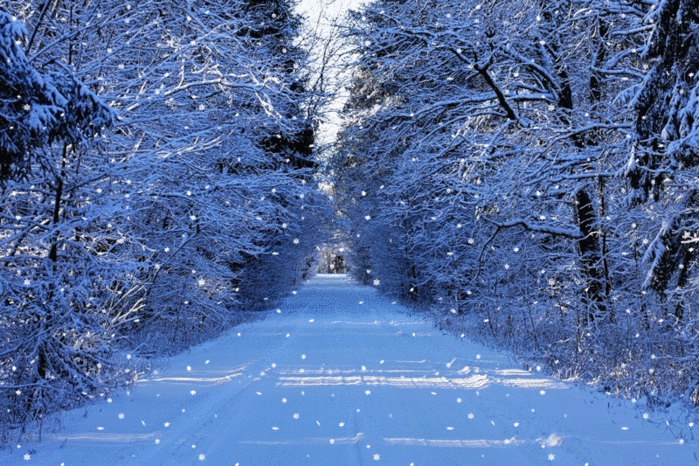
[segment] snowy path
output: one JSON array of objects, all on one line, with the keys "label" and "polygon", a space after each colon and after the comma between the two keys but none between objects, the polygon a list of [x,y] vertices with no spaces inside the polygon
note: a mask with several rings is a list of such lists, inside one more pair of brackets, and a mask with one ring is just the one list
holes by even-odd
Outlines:
[{"label": "snowy path", "polygon": [[343,276],[319,276],[306,284],[267,320],[240,328],[230,334],[171,359],[170,364],[129,391],[67,415],[61,433],[47,435],[43,443],[31,443],[0,452],[0,465],[36,464],[57,466],[130,465],[360,465],[365,464],[408,465],[684,465],[697,464],[697,440],[688,439],[684,444],[674,437],[665,423],[650,422],[629,402],[622,402],[601,394],[590,394],[563,383],[515,367],[505,355],[443,335],[429,325],[408,317],[370,288],[357,286]]}]

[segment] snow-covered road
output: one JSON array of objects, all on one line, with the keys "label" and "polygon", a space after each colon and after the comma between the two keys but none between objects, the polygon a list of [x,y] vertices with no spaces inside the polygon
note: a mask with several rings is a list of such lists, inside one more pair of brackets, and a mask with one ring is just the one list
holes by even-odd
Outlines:
[{"label": "snow-covered road", "polygon": [[227,335],[171,359],[167,365],[126,392],[65,415],[63,430],[45,435],[44,442],[13,445],[12,451],[0,451],[0,464],[6,466],[31,464],[56,466],[109,465],[242,465],[497,465],[697,465],[697,441],[691,438],[692,428],[684,426],[685,441],[673,435],[680,426],[668,426],[661,414],[650,414],[648,419],[631,403],[578,388],[517,367],[505,355],[441,333],[430,325],[400,313],[400,306],[381,297],[372,288],[359,286],[344,276],[320,275],[305,284],[265,321],[239,327]]}]

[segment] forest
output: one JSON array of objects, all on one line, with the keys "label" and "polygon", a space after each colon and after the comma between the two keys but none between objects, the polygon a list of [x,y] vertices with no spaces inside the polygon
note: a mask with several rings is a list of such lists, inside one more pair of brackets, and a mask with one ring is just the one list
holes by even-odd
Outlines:
[{"label": "forest", "polygon": [[282,295],[307,272],[315,246],[325,235],[317,226],[328,213],[326,198],[314,188],[312,92],[306,90],[305,52],[294,43],[301,22],[286,1],[259,2],[242,0],[195,2],[56,1],[0,3],[0,142],[0,292],[2,300],[0,316],[0,424],[2,432],[42,423],[45,415],[86,403],[130,383],[147,369],[149,357],[178,352],[240,322]]},{"label": "forest", "polygon": [[[643,398],[660,409],[678,401],[693,410],[699,403],[699,81],[699,6],[693,0],[374,0],[337,22],[331,39],[341,46],[321,48],[290,0],[80,0],[0,0],[0,323],[0,441],[16,431],[40,430],[52,415],[103,397],[149,371],[149,359],[179,352],[256,316],[329,261],[388,296],[396,297],[444,331],[512,351],[517,357],[538,362],[558,378],[589,383],[621,397]],[[316,136],[334,92],[329,53],[316,60],[318,51],[341,50],[349,94],[335,141],[321,144]]]},{"label": "forest", "polygon": [[357,58],[336,151],[327,169],[333,180],[333,195],[342,219],[348,223],[344,240],[351,251],[354,276],[412,304],[446,330],[471,337],[540,361],[560,378],[590,382],[616,395],[648,399],[660,407],[679,399],[694,407],[699,404],[699,294],[699,79],[699,4],[692,1],[503,0],[442,2],[418,0],[376,1],[353,14],[343,32]]}]

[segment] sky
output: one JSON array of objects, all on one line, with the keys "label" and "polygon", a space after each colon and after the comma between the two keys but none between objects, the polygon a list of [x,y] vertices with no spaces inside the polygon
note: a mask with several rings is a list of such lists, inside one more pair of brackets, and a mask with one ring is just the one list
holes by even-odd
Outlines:
[{"label": "sky", "polygon": [[[296,11],[305,17],[310,25],[317,25],[317,29],[320,34],[320,40],[324,42],[328,41],[332,33],[332,26],[339,20],[351,9],[358,9],[365,0],[300,0]],[[319,143],[328,143],[333,141],[340,122],[338,113],[341,109],[348,96],[348,91],[341,87],[336,93],[327,110],[327,122],[320,126]],[[320,46],[313,46],[311,52],[319,52],[324,49]],[[336,79],[342,77],[335,75]]]}]

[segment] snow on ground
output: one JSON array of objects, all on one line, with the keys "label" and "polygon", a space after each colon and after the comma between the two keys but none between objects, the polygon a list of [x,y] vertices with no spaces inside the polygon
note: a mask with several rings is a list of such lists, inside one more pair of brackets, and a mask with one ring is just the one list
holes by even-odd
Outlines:
[{"label": "snow on ground", "polygon": [[684,430],[686,441],[674,435],[659,413],[645,416],[634,404],[601,394],[591,393],[516,366],[506,356],[467,341],[459,341],[404,313],[369,287],[359,286],[345,276],[320,275],[305,284],[265,321],[236,328],[229,334],[170,359],[168,365],[117,396],[66,414],[62,431],[45,434],[43,442],[13,445],[12,451],[0,451],[0,464],[6,466],[31,464],[56,466],[111,465],[364,465],[368,464],[411,465],[683,465],[698,464],[699,450],[688,426]]}]

